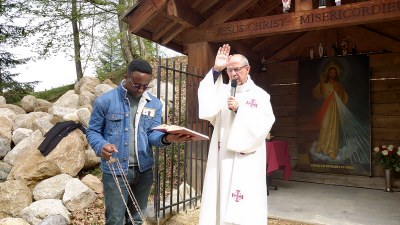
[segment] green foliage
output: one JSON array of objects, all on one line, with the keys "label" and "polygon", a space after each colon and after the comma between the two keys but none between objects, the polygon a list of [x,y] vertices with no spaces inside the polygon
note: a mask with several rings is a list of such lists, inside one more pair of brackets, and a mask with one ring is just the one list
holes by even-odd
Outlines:
[{"label": "green foliage", "polygon": [[120,77],[120,71],[126,67],[125,61],[123,57],[119,43],[119,37],[118,32],[114,29],[110,29],[110,32],[105,33],[104,41],[102,41],[102,47],[99,51],[99,53],[96,65],[96,70],[98,78],[102,81],[108,77],[115,83],[115,79],[113,76],[118,75],[116,76]]},{"label": "green foliage", "polygon": [[7,47],[17,44],[19,40],[25,37],[27,34],[24,27],[17,26],[13,24],[12,17],[13,19],[12,13],[17,9],[18,5],[15,1],[7,0],[2,0],[0,6],[0,95],[4,96],[8,103],[15,103],[20,101],[23,97],[25,95],[33,91],[34,87],[38,82],[37,81],[29,82],[17,82],[14,78],[20,74],[16,73],[12,73],[11,69],[16,67],[17,65],[24,64],[28,59],[16,59],[14,55],[11,52],[7,51]]},{"label": "green foliage", "polygon": [[76,20],[79,24],[79,37],[84,39],[81,44],[83,49],[90,49],[90,40],[92,37],[92,24],[85,20],[95,14],[89,4],[84,1],[78,1],[77,12],[73,11],[73,6],[70,1],[37,0],[33,0],[26,2],[30,7],[24,8],[23,13],[32,17],[33,18],[31,31],[38,35],[31,37],[35,39],[34,44],[35,50],[41,58],[45,58],[59,52],[69,52],[73,47],[73,32],[71,28],[71,22]]},{"label": "green foliage", "polygon": [[156,44],[153,42],[142,38],[138,36],[133,36],[135,37],[133,42],[132,43],[132,50],[133,48],[135,52],[134,52],[137,58],[141,58],[145,60],[150,61],[155,58],[157,58],[158,49]]},{"label": "green foliage", "polygon": [[74,84],[69,84],[71,85],[60,86],[62,87],[54,88],[49,90],[38,92],[34,92],[30,94],[34,96],[37,98],[43,99],[52,102],[54,102],[60,97],[68,91],[74,89]]},{"label": "green foliage", "polygon": [[126,69],[124,68],[120,68],[116,70],[106,74],[103,76],[99,77],[99,80],[102,81],[106,79],[110,79],[114,84],[118,84],[120,81],[124,79],[124,75],[126,74]]},{"label": "green foliage", "polygon": [[102,176],[102,171],[100,167],[100,165],[96,166],[95,167],[84,170],[81,170],[78,175],[78,176],[82,178],[83,177],[89,174],[93,175],[94,176],[95,176],[101,180]]}]

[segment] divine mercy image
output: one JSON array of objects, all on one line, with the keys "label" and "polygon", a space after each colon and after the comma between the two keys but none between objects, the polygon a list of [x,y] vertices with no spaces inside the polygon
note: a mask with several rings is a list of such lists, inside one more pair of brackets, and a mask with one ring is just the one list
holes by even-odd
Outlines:
[{"label": "divine mercy image", "polygon": [[309,127],[299,134],[304,138],[300,150],[302,157],[299,163],[302,170],[336,173],[370,175],[370,114],[369,91],[369,71],[368,58],[364,56],[348,56],[325,59],[319,59],[300,62],[299,87],[299,111],[301,120]]}]

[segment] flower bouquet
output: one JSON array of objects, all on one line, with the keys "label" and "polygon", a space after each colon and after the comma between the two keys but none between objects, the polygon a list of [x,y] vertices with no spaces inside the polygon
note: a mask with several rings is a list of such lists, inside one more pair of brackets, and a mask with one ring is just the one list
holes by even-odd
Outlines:
[{"label": "flower bouquet", "polygon": [[376,147],[375,146],[374,151],[377,157],[377,159],[376,163],[379,164],[383,165],[386,169],[393,169],[397,172],[400,172],[400,147],[395,147],[392,145],[383,145],[380,147]]}]

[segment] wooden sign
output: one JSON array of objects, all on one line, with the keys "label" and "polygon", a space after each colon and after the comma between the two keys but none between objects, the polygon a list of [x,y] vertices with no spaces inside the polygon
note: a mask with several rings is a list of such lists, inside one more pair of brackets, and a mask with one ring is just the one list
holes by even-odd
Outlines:
[{"label": "wooden sign", "polygon": [[196,28],[190,29],[184,34],[185,42],[190,43],[205,41],[224,41],[235,40],[288,33],[298,32],[356,25],[394,20],[400,20],[400,0],[375,0],[373,1],[362,2],[338,6],[299,12],[269,16],[225,23],[201,29]]}]

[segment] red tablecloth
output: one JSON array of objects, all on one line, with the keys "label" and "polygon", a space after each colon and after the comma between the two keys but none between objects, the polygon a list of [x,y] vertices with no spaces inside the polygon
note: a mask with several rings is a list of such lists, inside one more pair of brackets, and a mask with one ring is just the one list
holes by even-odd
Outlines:
[{"label": "red tablecloth", "polygon": [[267,142],[266,146],[267,154],[267,174],[270,175],[274,171],[279,170],[282,166],[284,170],[284,179],[287,180],[289,179],[292,173],[290,159],[290,157],[287,146],[287,142],[283,141],[269,141],[271,142]]}]

